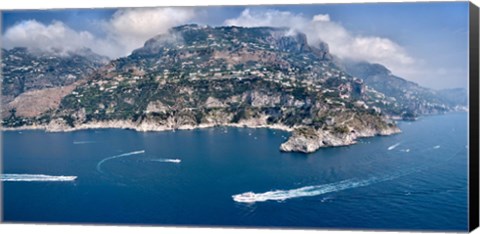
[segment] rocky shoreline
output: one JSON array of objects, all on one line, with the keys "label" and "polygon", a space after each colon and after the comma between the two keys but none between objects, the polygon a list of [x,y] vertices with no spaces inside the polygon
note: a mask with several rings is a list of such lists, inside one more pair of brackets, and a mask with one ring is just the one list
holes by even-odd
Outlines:
[{"label": "rocky shoreline", "polygon": [[[395,126],[388,129],[379,130],[373,129],[365,129],[361,131],[357,131],[346,133],[336,133],[329,131],[322,131],[318,130],[308,129],[301,131],[295,131],[293,135],[284,143],[280,145],[280,150],[286,152],[291,152],[312,153],[316,151],[321,148],[328,147],[346,146],[356,144],[358,138],[392,135],[402,132],[399,128]],[[304,132],[309,131],[311,132]]]},{"label": "rocky shoreline", "polygon": [[[273,125],[252,125],[252,126],[241,124],[236,123],[226,124],[211,124],[189,125],[184,125],[176,127],[159,126],[137,125],[131,122],[125,121],[109,121],[107,122],[99,122],[84,124],[79,126],[73,127],[58,126],[44,125],[32,125],[16,127],[2,127],[1,130],[4,131],[35,130],[43,130],[47,132],[69,132],[82,130],[97,129],[127,129],[142,132],[168,131],[183,130],[191,130],[208,128],[219,127],[253,128],[265,128],[279,130],[289,132],[291,132],[295,129],[284,125],[275,124]],[[128,124],[121,124],[126,123]]]},{"label": "rocky shoreline", "polygon": [[343,133],[328,131],[316,130],[307,126],[297,126],[291,127],[281,124],[251,123],[252,122],[234,123],[224,123],[220,124],[214,123],[194,125],[187,124],[178,126],[172,125],[169,126],[143,122],[139,124],[134,122],[122,120],[95,122],[86,123],[73,127],[68,126],[63,120],[56,119],[51,121],[48,125],[34,125],[11,128],[2,127],[2,131],[35,130],[43,130],[47,132],[67,132],[92,129],[106,129],[110,128],[117,129],[128,129],[141,132],[158,131],[190,130],[217,127],[255,128],[263,128],[274,129],[293,133],[280,147],[280,150],[284,152],[291,152],[312,153],[321,148],[330,147],[346,146],[356,144],[358,138],[389,135],[396,134],[401,132],[399,128],[395,126],[385,129],[366,128],[360,131],[354,130],[347,133]]}]

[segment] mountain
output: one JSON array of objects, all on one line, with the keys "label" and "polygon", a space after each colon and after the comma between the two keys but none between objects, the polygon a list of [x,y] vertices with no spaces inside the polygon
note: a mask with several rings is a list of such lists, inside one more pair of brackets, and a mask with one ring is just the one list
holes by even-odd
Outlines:
[{"label": "mountain", "polygon": [[438,95],[440,95],[449,105],[453,106],[457,106],[464,107],[468,106],[468,93],[467,89],[463,88],[453,88],[451,89],[444,89],[437,91]]},{"label": "mountain", "polygon": [[57,50],[48,52],[24,48],[15,48],[8,50],[2,49],[1,53],[2,57],[2,91],[1,95],[3,116],[8,115],[8,111],[15,111],[17,115],[30,117],[38,115],[46,110],[57,108],[61,98],[73,90],[75,83],[85,78],[98,68],[108,62],[108,58],[98,55],[88,49],[83,49],[75,51],[65,51]]},{"label": "mountain", "polygon": [[289,140],[280,146],[282,151],[312,152],[321,147],[353,144],[358,137],[393,134],[400,131],[395,124],[386,118],[380,108],[372,107],[368,103],[389,102],[379,92],[366,87],[363,81],[350,75],[335,64],[326,44],[310,45],[305,34],[285,28],[260,27],[254,28],[232,27],[213,27],[193,25],[184,25],[170,29],[168,34],[159,35],[147,41],[142,48],[133,51],[131,55],[114,60],[92,73],[85,82],[77,85],[73,91],[62,99],[58,109],[30,118],[20,117],[13,113],[2,121],[4,127],[37,127],[55,131],[105,127],[128,128],[144,131],[154,130],[183,129],[217,126],[239,126],[281,128],[293,132]]},{"label": "mountain", "polygon": [[387,99],[392,101],[387,103],[378,103],[376,106],[383,109],[387,114],[395,116],[400,116],[406,119],[416,118],[417,116],[429,114],[437,114],[455,110],[461,107],[466,108],[467,100],[466,89],[458,89],[439,91],[422,87],[414,82],[408,81],[400,77],[393,75],[392,72],[382,65],[365,62],[349,62],[342,63],[342,67],[349,73],[363,80],[366,85],[386,95]]}]

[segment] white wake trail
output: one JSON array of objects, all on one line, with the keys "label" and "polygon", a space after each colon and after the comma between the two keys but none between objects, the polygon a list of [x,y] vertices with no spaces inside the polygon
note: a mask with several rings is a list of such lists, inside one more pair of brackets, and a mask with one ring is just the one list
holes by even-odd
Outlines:
[{"label": "white wake trail", "polygon": [[394,149],[400,145],[402,143],[397,143],[389,147],[388,148],[389,151]]},{"label": "white wake trail", "polygon": [[73,141],[73,144],[92,144],[96,143],[96,141]]},{"label": "white wake trail", "polygon": [[38,174],[3,174],[0,176],[1,180],[1,181],[10,182],[14,181],[31,182],[58,182],[73,181],[77,179],[77,176],[57,176]]},{"label": "white wake trail", "polygon": [[148,161],[159,162],[174,163],[181,163],[181,160],[179,159],[152,159]]},{"label": "white wake trail", "polygon": [[98,163],[96,167],[97,171],[103,174],[105,174],[103,170],[101,169],[102,165],[103,164],[107,161],[118,158],[130,156],[138,154],[142,154],[145,153],[145,150],[140,150],[138,151],[134,151],[122,154],[109,157],[102,160]]},{"label": "white wake trail", "polygon": [[368,186],[374,184],[395,179],[415,172],[419,171],[419,169],[411,169],[413,170],[408,170],[398,173],[389,175],[382,177],[371,177],[367,179],[362,180],[358,179],[351,179],[333,183],[319,185],[313,186],[308,186],[295,189],[287,190],[277,190],[260,193],[247,192],[245,193],[233,195],[232,197],[234,201],[244,203],[248,203],[263,202],[271,200],[272,201],[283,201],[289,199],[303,197],[307,197],[316,196],[328,193],[336,192],[344,190]]},{"label": "white wake trail", "polygon": [[418,167],[411,168],[401,171],[383,176],[373,176],[363,180],[354,178],[333,183],[312,186],[308,186],[289,190],[276,190],[260,193],[249,192],[233,195],[232,197],[235,202],[246,203],[264,202],[269,200],[276,201],[283,201],[289,199],[301,197],[310,197],[339,191],[367,186],[378,183],[392,180],[428,169],[429,168],[437,166],[447,162],[461,153],[464,153],[465,149],[461,149],[443,161]]}]

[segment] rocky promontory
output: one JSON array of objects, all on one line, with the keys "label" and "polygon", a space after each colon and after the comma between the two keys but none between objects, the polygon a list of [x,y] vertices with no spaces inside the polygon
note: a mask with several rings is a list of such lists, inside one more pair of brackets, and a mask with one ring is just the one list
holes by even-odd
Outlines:
[{"label": "rocky promontory", "polygon": [[280,145],[280,150],[286,152],[293,152],[312,153],[323,147],[344,146],[356,144],[356,138],[367,137],[371,137],[379,135],[390,135],[402,132],[397,126],[392,126],[385,129],[377,130],[379,129],[366,129],[355,131],[345,132],[347,133],[339,132],[326,131],[311,129],[313,128],[304,127],[294,130],[292,136],[284,143]]}]

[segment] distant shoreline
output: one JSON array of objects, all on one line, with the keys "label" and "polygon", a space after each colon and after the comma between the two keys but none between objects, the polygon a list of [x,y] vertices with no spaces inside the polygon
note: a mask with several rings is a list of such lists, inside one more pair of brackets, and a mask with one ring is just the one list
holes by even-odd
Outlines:
[{"label": "distant shoreline", "polygon": [[[123,120],[115,120],[111,121],[93,122],[74,127],[64,127],[60,130],[48,130],[48,125],[29,125],[17,127],[0,127],[0,131],[8,131],[31,130],[42,130],[46,132],[69,132],[81,130],[108,129],[123,129],[132,130],[140,132],[158,132],[165,131],[188,130],[202,129],[207,128],[224,127],[247,128],[263,128],[286,131],[287,132],[291,132],[297,128],[302,127],[308,127],[308,126],[300,125],[291,127],[281,124],[263,124],[251,125],[244,123],[213,124],[187,125],[176,127],[169,127],[160,125],[152,126],[145,128],[141,128],[131,122]],[[468,113],[468,110],[455,110],[444,113],[427,114],[417,117],[414,121],[416,121],[422,118],[426,117],[456,113]],[[405,120],[399,116],[389,116],[389,119],[402,122],[413,122],[410,120]],[[126,124],[129,126],[121,126],[121,124]]]},{"label": "distant shoreline", "polygon": [[[13,128],[9,127],[2,127],[0,131],[6,131],[39,130],[48,133],[69,132],[85,130],[112,129],[121,129],[130,130],[138,132],[158,132],[184,130],[193,130],[211,128],[223,128],[228,127],[232,128],[265,129],[277,130],[292,133],[280,146],[280,151],[289,152],[299,152],[308,154],[316,151],[321,148],[353,145],[357,143],[356,139],[380,136],[386,136],[401,133],[401,130],[398,125],[389,129],[378,130],[367,128],[361,129],[355,133],[342,134],[318,131],[320,138],[305,138],[305,136],[296,134],[295,130],[310,126],[304,125],[298,125],[290,127],[282,124],[265,124],[265,122],[258,122],[254,120],[246,121],[239,123],[217,123],[194,125],[187,124],[178,126],[159,125],[153,122],[145,122],[138,124],[130,121],[122,120],[114,120],[110,121],[92,122],[80,125],[75,127],[71,127],[61,122],[52,121],[47,125],[34,125],[17,127]],[[420,119],[424,117],[457,113],[468,113],[468,111],[453,111],[449,112],[419,116]],[[410,122],[412,120],[394,119],[391,115],[389,119],[401,122]]]},{"label": "distant shoreline", "polygon": [[0,130],[5,131],[40,130],[48,133],[71,132],[85,130],[110,129],[117,129],[132,130],[138,132],[156,132],[190,130],[194,130],[212,128],[220,128],[225,127],[238,128],[261,129],[261,128],[284,131],[285,132],[292,132],[296,128],[302,126],[289,127],[285,125],[255,125],[235,124],[237,123],[229,124],[207,124],[192,126],[194,125],[186,125],[178,127],[161,127],[144,128],[128,126],[115,126],[111,124],[106,124],[100,127],[97,122],[94,124],[90,124],[82,125],[75,127],[65,128],[61,129],[49,130],[49,127],[45,125],[35,125],[15,127],[2,127]]},{"label": "distant shoreline", "polygon": [[[280,151],[287,152],[292,152],[311,153],[316,152],[319,148],[345,146],[352,145],[357,143],[356,139],[359,138],[390,135],[402,132],[397,126],[384,131],[379,131],[372,129],[361,129],[358,133],[338,134],[334,134],[327,131],[321,135],[322,139],[306,139],[302,136],[295,134],[294,130],[309,126],[303,125],[289,127],[282,124],[265,124],[243,123],[213,124],[189,125],[184,125],[176,127],[172,127],[146,123],[137,124],[127,121],[110,121],[108,122],[98,122],[87,124],[83,124],[76,127],[69,127],[61,124],[55,125],[55,124],[44,125],[24,126],[16,128],[2,128],[2,131],[40,130],[47,133],[62,132],[70,132],[84,130],[107,129],[119,129],[132,130],[138,132],[157,132],[183,130],[191,130],[211,128],[220,128],[224,127],[241,128],[258,129],[262,128],[266,129],[277,130],[292,133],[279,147]],[[326,141],[332,143],[324,143]]]}]

